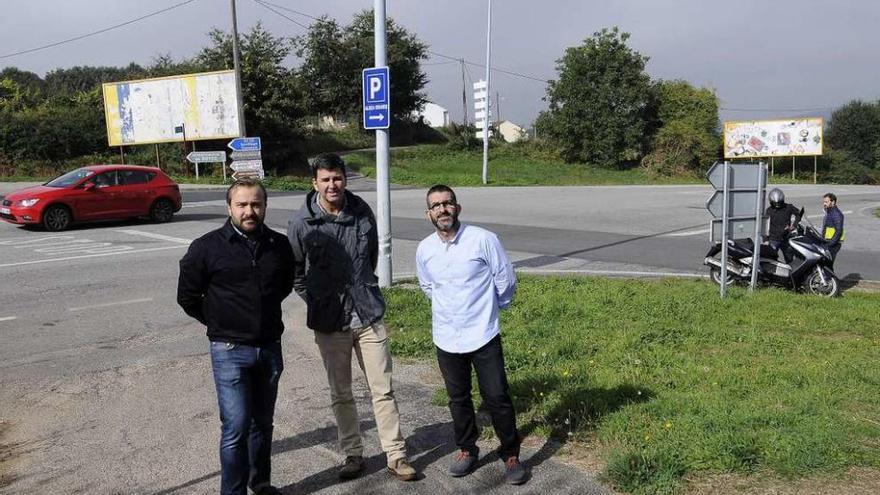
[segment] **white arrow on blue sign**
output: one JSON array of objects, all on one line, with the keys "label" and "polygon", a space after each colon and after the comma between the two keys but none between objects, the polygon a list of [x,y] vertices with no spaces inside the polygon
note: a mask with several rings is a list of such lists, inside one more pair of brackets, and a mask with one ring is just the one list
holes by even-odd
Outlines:
[{"label": "white arrow on blue sign", "polygon": [[261,141],[260,137],[240,137],[234,139],[227,144],[229,148],[236,151],[261,151]]},{"label": "white arrow on blue sign", "polygon": [[365,129],[388,129],[390,124],[390,83],[388,66],[363,69],[363,80],[362,84],[363,96],[363,121]]}]

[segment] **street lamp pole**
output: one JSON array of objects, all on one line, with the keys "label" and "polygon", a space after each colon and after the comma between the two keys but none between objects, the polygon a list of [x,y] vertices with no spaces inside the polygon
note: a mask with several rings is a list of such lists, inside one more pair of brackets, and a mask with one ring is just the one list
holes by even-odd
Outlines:
[{"label": "street lamp pole", "polygon": [[489,143],[490,111],[491,107],[490,102],[490,96],[491,92],[490,83],[491,40],[491,19],[492,1],[488,0],[487,30],[486,47],[486,113],[484,122],[483,137],[483,156],[482,179],[483,184],[488,184],[488,159]]}]

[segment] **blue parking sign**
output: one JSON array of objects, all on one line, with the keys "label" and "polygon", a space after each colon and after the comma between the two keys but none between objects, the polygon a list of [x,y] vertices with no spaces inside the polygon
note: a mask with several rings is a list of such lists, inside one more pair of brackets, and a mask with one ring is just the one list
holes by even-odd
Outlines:
[{"label": "blue parking sign", "polygon": [[389,71],[388,67],[376,67],[372,68],[363,69],[363,120],[365,129],[385,129],[389,128],[390,120],[390,98]]}]

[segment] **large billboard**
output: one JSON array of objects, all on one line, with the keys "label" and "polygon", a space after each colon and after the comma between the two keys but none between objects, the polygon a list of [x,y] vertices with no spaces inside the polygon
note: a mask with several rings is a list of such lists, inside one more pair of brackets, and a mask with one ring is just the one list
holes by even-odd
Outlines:
[{"label": "large billboard", "polygon": [[823,118],[800,118],[787,120],[745,121],[730,121],[724,123],[724,158],[750,157],[807,156],[821,155],[823,151]]},{"label": "large billboard", "polygon": [[130,145],[182,141],[184,137],[183,133],[175,132],[175,128],[184,125],[186,141],[239,137],[238,106],[234,71],[229,70],[124,82],[103,83],[103,91],[108,140],[110,146]]}]

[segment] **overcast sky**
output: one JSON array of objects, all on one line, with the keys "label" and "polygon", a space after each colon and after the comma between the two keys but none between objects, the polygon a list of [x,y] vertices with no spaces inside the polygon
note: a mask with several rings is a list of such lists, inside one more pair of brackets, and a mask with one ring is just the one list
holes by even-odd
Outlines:
[{"label": "overcast sky", "polygon": [[[880,2],[861,0],[746,0],[732,1],[698,0],[493,0],[492,66],[543,79],[556,77],[555,63],[566,47],[578,45],[599,28],[617,26],[631,34],[630,46],[650,58],[647,69],[652,78],[683,79],[695,85],[713,87],[722,101],[722,119],[780,118],[803,115],[826,115],[835,107],[854,99],[877,100],[880,96]],[[230,0],[197,0],[171,11],[91,37],[28,54],[0,58],[0,67],[13,66],[43,75],[49,70],[80,65],[126,65],[130,62],[149,64],[156,55],[169,53],[176,59],[191,56],[207,43],[206,33],[213,27],[230,30]],[[71,38],[118,24],[184,1],[182,0],[0,0],[0,56]],[[387,13],[436,52],[481,64],[485,63],[486,0],[386,0]],[[492,92],[499,92],[501,117],[528,126],[545,106],[543,82],[493,72]],[[423,66],[430,80],[426,89],[429,99],[449,109],[453,119],[461,119],[461,70],[459,64],[434,56]],[[374,4],[369,0],[265,0],[312,16],[328,15],[347,25],[353,14]],[[306,29],[258,5],[254,0],[237,0],[240,33],[260,20],[267,29],[278,36],[297,36]],[[306,26],[313,20],[287,11],[280,12]],[[483,78],[483,68],[469,66],[469,79]]]}]

